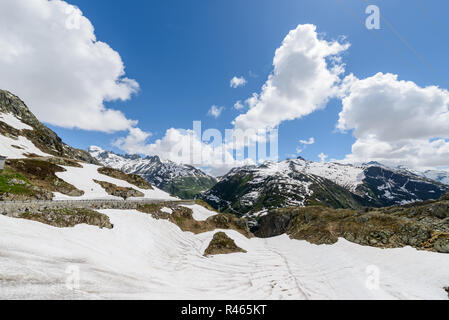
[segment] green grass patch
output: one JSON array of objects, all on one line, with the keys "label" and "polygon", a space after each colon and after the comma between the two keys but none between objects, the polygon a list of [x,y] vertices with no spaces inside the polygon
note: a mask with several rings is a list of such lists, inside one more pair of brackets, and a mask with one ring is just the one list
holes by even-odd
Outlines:
[{"label": "green grass patch", "polygon": [[[29,180],[19,173],[12,170],[8,168],[4,168],[6,169],[0,171],[0,193],[24,194],[30,194],[33,192],[29,188],[30,183]],[[24,183],[12,183],[13,180],[18,180]]]}]

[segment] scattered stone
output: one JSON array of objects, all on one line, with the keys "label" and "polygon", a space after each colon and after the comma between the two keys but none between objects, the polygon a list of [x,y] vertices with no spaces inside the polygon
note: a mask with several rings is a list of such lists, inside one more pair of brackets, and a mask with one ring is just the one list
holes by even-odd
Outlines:
[{"label": "scattered stone", "polygon": [[227,236],[227,234],[223,232],[217,232],[214,236],[204,253],[204,256],[214,255],[221,254],[227,254],[240,252],[244,253],[248,252],[239,247],[235,244],[234,240]]},{"label": "scattered stone", "polygon": [[7,183],[7,184],[11,186],[16,185],[25,185],[28,183],[25,181],[20,179],[12,178],[14,179],[9,179]]}]

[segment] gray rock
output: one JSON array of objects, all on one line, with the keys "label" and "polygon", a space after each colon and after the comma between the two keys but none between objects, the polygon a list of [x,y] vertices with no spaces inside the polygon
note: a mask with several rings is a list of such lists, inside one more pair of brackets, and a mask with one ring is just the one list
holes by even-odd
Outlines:
[{"label": "gray rock", "polygon": [[442,237],[436,241],[434,245],[434,249],[438,252],[443,253],[449,253],[449,237]]}]

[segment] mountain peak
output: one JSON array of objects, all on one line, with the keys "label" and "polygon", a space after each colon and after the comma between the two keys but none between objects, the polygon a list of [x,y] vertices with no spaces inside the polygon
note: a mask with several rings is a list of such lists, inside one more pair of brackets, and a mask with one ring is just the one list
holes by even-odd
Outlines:
[{"label": "mountain peak", "polygon": [[105,151],[105,150],[98,146],[95,146],[93,145],[89,147],[88,150],[90,152],[100,152],[100,153]]}]

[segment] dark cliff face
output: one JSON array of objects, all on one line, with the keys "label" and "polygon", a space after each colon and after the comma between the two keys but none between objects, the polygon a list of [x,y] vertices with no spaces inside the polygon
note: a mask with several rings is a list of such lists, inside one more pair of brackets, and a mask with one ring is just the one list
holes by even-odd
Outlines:
[{"label": "dark cliff face", "polygon": [[55,156],[79,160],[94,164],[98,164],[97,160],[95,159],[86,151],[73,148],[64,143],[58,135],[50,129],[44,125],[33,115],[25,104],[21,99],[7,91],[0,90],[0,112],[5,113],[10,113],[17,117],[24,123],[32,127],[34,130],[18,130],[13,128],[2,122],[0,122],[0,133],[12,137],[16,137],[20,135],[25,137],[34,143],[37,148],[44,152]]},{"label": "dark cliff face", "polygon": [[448,187],[438,182],[404,172],[398,171],[377,166],[372,166],[364,169],[365,177],[362,185],[359,190],[367,195],[367,199],[370,206],[380,207],[396,205],[396,204],[407,203],[418,201],[434,200],[439,198],[446,192]]},{"label": "dark cliff face", "polygon": [[260,222],[257,226],[252,229],[253,233],[258,237],[263,238],[268,238],[278,236],[283,234],[287,232],[291,219],[291,215],[288,213],[283,213],[281,212],[273,213],[272,212],[261,218]]}]

